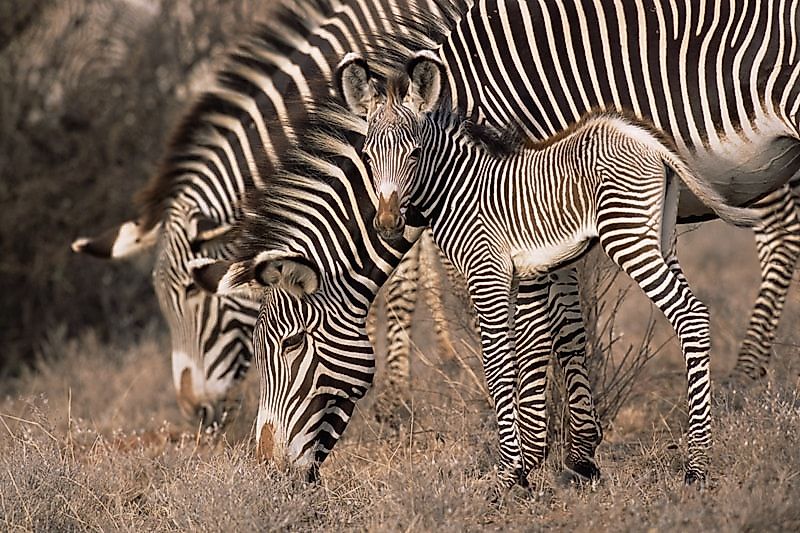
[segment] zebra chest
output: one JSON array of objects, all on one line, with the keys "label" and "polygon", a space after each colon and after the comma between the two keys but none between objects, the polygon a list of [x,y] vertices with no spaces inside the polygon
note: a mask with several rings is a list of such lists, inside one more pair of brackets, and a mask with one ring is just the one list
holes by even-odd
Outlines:
[{"label": "zebra chest", "polygon": [[515,270],[520,277],[530,277],[546,273],[582,255],[589,247],[597,236],[597,232],[593,228],[576,231],[552,244],[539,244],[529,243],[525,245],[514,247],[511,251],[511,257]]}]

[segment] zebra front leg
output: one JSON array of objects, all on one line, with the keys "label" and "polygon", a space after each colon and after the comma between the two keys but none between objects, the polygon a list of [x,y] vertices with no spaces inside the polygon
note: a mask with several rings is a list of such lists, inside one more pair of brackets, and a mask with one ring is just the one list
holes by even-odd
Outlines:
[{"label": "zebra front leg", "polygon": [[[451,270],[454,270],[451,264],[445,259],[432,239],[430,231],[424,231],[420,239],[419,266],[420,273],[419,277],[432,318],[438,354],[442,361],[450,362],[455,360],[455,351],[445,310],[445,305],[441,277],[435,265],[436,258],[446,261]],[[461,277],[456,271],[455,276]]]},{"label": "zebra front leg", "polygon": [[518,371],[517,394],[518,427],[523,463],[524,475],[541,466],[546,458],[547,450],[547,414],[546,403],[547,369],[552,353],[552,344],[550,334],[550,325],[547,307],[549,291],[549,283],[546,277],[539,277],[529,280],[520,280],[514,313],[514,334],[516,358]]},{"label": "zebra front leg", "polygon": [[547,309],[549,313],[550,334],[553,341],[553,348],[564,376],[568,403],[569,419],[570,448],[565,460],[565,467],[578,476],[587,480],[598,480],[601,474],[594,460],[594,456],[596,449],[602,441],[603,433],[596,410],[586,363],[586,335],[580,301],[577,276],[575,268],[566,268],[549,274],[549,293]]},{"label": "zebra front leg", "polygon": [[740,377],[755,379],[765,376],[771,352],[771,346],[783,307],[800,251],[800,229],[795,202],[791,190],[787,185],[765,197],[756,204],[763,216],[761,223],[754,227],[758,257],[761,270],[761,286],[751,316],[745,337],[740,348],[737,362],[732,372],[734,379]]},{"label": "zebra front leg", "polygon": [[[629,212],[625,212],[625,223],[622,230],[614,231],[615,216],[600,212],[599,216],[600,222],[600,243],[604,250],[644,291],[647,296],[664,314],[678,335],[686,364],[688,384],[689,426],[688,442],[689,446],[689,457],[685,477],[686,484],[697,482],[704,483],[708,467],[708,451],[711,441],[710,417],[711,389],[709,366],[710,337],[709,316],[706,306],[695,297],[688,285],[673,269],[676,263],[668,258],[673,267],[669,266],[662,255],[657,235],[643,235],[623,229],[635,226],[636,216]],[[640,227],[655,226],[649,223],[650,217],[644,218]],[[608,225],[613,231],[602,232],[608,218]]]},{"label": "zebra front leg", "polygon": [[504,490],[516,483],[526,486],[527,482],[522,460],[517,423],[517,370],[513,333],[510,328],[511,270],[511,264],[493,265],[481,258],[481,268],[467,274],[467,285],[479,320],[483,366],[488,389],[493,400],[498,423],[500,456],[498,472],[498,482],[500,490]]}]

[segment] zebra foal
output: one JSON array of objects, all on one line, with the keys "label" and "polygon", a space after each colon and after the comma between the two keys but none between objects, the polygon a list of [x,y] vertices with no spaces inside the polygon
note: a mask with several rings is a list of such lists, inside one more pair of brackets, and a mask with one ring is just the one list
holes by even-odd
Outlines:
[{"label": "zebra foal", "polygon": [[444,65],[433,52],[422,51],[411,57],[404,74],[389,81],[385,96],[380,94],[363,57],[347,54],[335,72],[335,84],[351,111],[369,121],[362,151],[380,202],[373,223],[383,239],[394,240],[405,230],[404,211],[415,208],[430,225],[437,244],[466,279],[469,292],[478,315],[486,380],[495,405],[500,431],[501,482],[524,481],[528,471],[542,463],[545,451],[545,396],[547,354],[526,353],[525,324],[515,323],[509,307],[514,288],[523,280],[537,280],[584,253],[596,239],[607,255],[641,287],[650,300],[663,312],[678,335],[687,366],[689,407],[689,454],[686,482],[705,481],[710,433],[709,318],[706,306],[694,296],[682,273],[674,251],[679,181],[724,220],[738,225],[754,225],[758,213],[729,205],[708,185],[697,178],[660,133],[643,122],[616,112],[590,112],[572,127],[541,142],[527,144],[467,122],[460,113],[453,111],[443,88],[447,78]]}]

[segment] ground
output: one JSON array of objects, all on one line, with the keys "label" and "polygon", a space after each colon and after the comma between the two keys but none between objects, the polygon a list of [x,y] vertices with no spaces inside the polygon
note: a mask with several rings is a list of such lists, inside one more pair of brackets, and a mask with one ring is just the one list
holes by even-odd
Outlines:
[{"label": "ground", "polygon": [[[531,475],[532,492],[515,489],[499,504],[487,501],[487,478],[496,457],[495,428],[472,343],[466,342],[459,351],[469,367],[441,361],[430,336],[427,312],[418,313],[412,333],[415,343],[410,414],[396,429],[375,421],[372,403],[380,388],[363,400],[345,436],[323,468],[319,485],[304,484],[295,474],[255,461],[252,434],[257,384],[252,377],[244,383],[245,400],[240,414],[221,436],[208,436],[188,425],[179,414],[172,389],[165,327],[140,330],[130,342],[109,346],[89,332],[72,339],[53,336],[43,348],[36,369],[0,383],[4,397],[0,403],[0,528],[7,530],[119,530],[142,531],[355,530],[388,531],[471,530],[800,531],[800,405],[795,324],[800,304],[795,286],[778,336],[772,368],[762,384],[732,393],[720,384],[735,362],[735,352],[756,287],[757,273],[752,240],[748,232],[713,223],[682,236],[680,254],[689,280],[711,308],[714,327],[713,375],[715,379],[714,435],[709,486],[701,492],[683,486],[685,407],[685,377],[676,341],[659,319],[652,344],[668,343],[647,366],[618,415],[610,421],[596,458],[604,476],[597,485],[578,487],[565,481],[560,468],[561,443],[554,441],[547,466]],[[621,309],[615,328],[625,342],[636,345],[645,331],[649,305],[633,290]]]}]

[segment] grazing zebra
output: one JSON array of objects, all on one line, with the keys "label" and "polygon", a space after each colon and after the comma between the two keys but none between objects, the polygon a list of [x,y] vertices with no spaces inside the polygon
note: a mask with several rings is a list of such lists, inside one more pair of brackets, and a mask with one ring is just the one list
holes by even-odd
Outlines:
[{"label": "grazing zebra", "polygon": [[[512,287],[529,278],[545,285],[550,271],[581,256],[595,241],[623,271],[631,276],[669,320],[680,340],[688,371],[690,411],[688,481],[705,480],[708,463],[706,450],[710,441],[709,321],[707,308],[694,296],[684,278],[674,251],[678,191],[676,177],[724,220],[752,225],[757,219],[757,212],[728,206],[716,192],[699,180],[651,127],[613,112],[589,113],[572,127],[540,143],[525,147],[520,140],[490,132],[464,120],[443,96],[445,68],[434,53],[423,51],[412,57],[403,76],[391,80],[384,97],[379,95],[364,58],[350,53],[337,70],[340,91],[352,111],[369,121],[362,152],[369,166],[380,201],[373,225],[385,240],[396,240],[405,230],[403,211],[415,207],[432,227],[436,243],[464,276],[480,323],[485,377],[496,406],[501,441],[501,480],[523,479],[544,460],[546,370],[548,353],[536,361],[525,352],[512,324]],[[546,301],[538,303],[544,312]]]},{"label": "grazing zebra", "polygon": [[[628,109],[674,137],[678,153],[732,204],[742,205],[764,197],[761,222],[757,226],[765,275],[761,304],[779,314],[800,243],[793,201],[784,185],[800,168],[798,130],[795,118],[800,95],[796,4],[760,9],[757,4],[704,3],[699,11],[692,2],[622,2],[579,0],[573,3],[522,2],[480,0],[446,31],[436,54],[449,73],[447,84],[454,106],[473,122],[499,126],[517,123],[526,138],[543,139],[564,128],[592,108]],[[194,274],[202,286],[227,295],[242,291],[264,298],[253,341],[263,385],[257,425],[261,452],[311,467],[325,458],[347,424],[355,401],[366,391],[374,362],[363,325],[367,307],[414,233],[407,229],[403,240],[391,247],[372,231],[376,200],[359,150],[366,123],[347,116],[339,107],[322,104],[312,118],[319,122],[298,139],[292,163],[275,179],[270,196],[255,195],[244,219],[237,261],[197,265]],[[425,48],[410,31],[373,51],[380,62],[389,58],[394,65],[412,51]],[[573,356],[582,358],[585,340],[576,298],[561,307],[571,319],[559,325],[568,328]],[[713,214],[691,194],[684,193],[678,206],[679,222],[703,220]],[[760,311],[753,316],[762,326],[751,331],[767,345],[775,330]],[[574,399],[589,407],[588,387],[569,388],[571,407]],[[538,288],[521,285],[519,299],[536,301]],[[576,288],[574,271],[568,268],[557,286]],[[425,224],[415,209],[404,213],[410,226]],[[531,336],[542,328],[530,327]]]},{"label": "grazing zebra", "polygon": [[[198,289],[189,272],[188,261],[199,258],[228,258],[234,254],[229,232],[241,215],[241,200],[249,189],[265,187],[310,111],[305,103],[329,94],[326,81],[345,49],[364,50],[378,45],[380,40],[402,24],[394,20],[420,11],[443,20],[453,16],[446,5],[424,0],[360,0],[344,1],[310,0],[303,2],[282,2],[270,7],[271,21],[241,42],[217,76],[216,85],[205,92],[183,118],[159,170],[138,196],[138,217],[93,238],[79,238],[72,245],[74,251],[114,259],[130,256],[156,246],[157,251],[152,276],[157,297],[171,333],[173,378],[181,411],[188,417],[199,417],[207,426],[224,421],[230,399],[229,391],[248,370],[252,353],[252,329],[258,315],[258,304],[245,298],[211,296]],[[418,256],[411,255],[401,270],[406,274],[388,287],[388,389],[402,390],[408,386],[408,331],[416,296],[416,285],[405,278],[417,278]],[[396,399],[385,407],[393,409]]]}]

